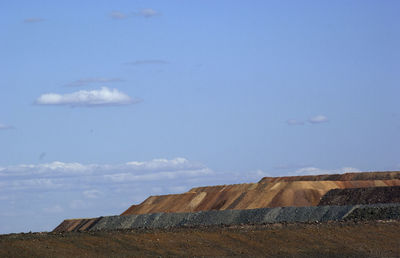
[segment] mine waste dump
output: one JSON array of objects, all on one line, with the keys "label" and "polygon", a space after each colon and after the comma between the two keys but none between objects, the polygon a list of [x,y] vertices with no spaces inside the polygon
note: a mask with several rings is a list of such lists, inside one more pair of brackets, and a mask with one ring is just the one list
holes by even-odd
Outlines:
[{"label": "mine waste dump", "polygon": [[133,205],[126,210],[121,215],[82,219],[66,219],[52,231],[55,232],[69,232],[136,229],[147,229],[225,225],[260,224],[290,222],[315,222],[357,220],[385,220],[400,219],[400,171],[389,172],[369,172],[307,176],[277,177],[264,177],[257,183],[199,187],[190,189],[187,193],[156,196],[151,196],[139,204]]}]

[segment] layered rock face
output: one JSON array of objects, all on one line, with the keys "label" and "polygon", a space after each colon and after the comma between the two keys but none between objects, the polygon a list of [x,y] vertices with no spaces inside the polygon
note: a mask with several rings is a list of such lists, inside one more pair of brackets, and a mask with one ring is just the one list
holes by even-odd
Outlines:
[{"label": "layered rock face", "polygon": [[363,173],[351,173],[331,175],[282,177],[271,178],[266,176],[257,183],[248,184],[226,185],[194,188],[183,194],[179,194],[156,196],[152,196],[148,198],[140,204],[132,206],[120,215],[142,214],[164,212],[192,212],[212,210],[249,209],[294,206],[298,207],[303,206],[317,206],[324,195],[329,191],[333,189],[363,188],[370,187],[400,186],[400,172],[367,172]]}]

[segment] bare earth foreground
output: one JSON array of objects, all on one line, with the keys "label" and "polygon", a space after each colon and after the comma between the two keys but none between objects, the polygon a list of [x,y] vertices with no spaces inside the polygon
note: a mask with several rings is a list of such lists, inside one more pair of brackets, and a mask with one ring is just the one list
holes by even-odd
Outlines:
[{"label": "bare earth foreground", "polygon": [[0,235],[0,257],[94,257],[171,256],[263,256],[288,257],[400,257],[400,221],[369,221],[357,222],[350,221],[346,222],[308,223],[284,224],[254,225],[224,227],[209,227],[181,228],[158,230],[108,231],[86,232],[46,233],[35,233]]}]

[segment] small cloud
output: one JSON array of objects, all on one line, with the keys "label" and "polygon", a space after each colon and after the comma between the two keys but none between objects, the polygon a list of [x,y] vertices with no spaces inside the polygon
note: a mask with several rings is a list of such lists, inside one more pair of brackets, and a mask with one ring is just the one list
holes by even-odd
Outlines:
[{"label": "small cloud", "polygon": [[28,18],[24,20],[24,23],[36,23],[45,21],[45,19],[39,18]]},{"label": "small cloud", "polygon": [[40,96],[35,102],[35,104],[40,105],[65,105],[73,107],[80,106],[101,106],[124,105],[133,104],[138,102],[137,100],[135,101],[128,95],[116,89],[110,89],[106,87],[103,87],[99,90],[93,90],[89,91],[83,90],[71,93],[65,94],[47,93]]},{"label": "small cloud", "polygon": [[322,115],[319,115],[309,118],[308,122],[312,123],[313,124],[324,123],[329,121],[329,120],[326,116]]},{"label": "small cloud", "polygon": [[161,13],[159,13],[159,12],[155,10],[150,8],[146,8],[134,13],[134,15],[139,16],[145,17],[146,18],[150,18],[161,15]]},{"label": "small cloud", "polygon": [[93,78],[83,78],[70,83],[65,86],[83,86],[88,84],[101,83],[110,83],[119,82],[123,82],[124,80],[120,78],[106,78],[97,77]]},{"label": "small cloud", "polygon": [[43,211],[47,213],[60,213],[64,211],[63,208],[59,205],[55,205],[55,206],[44,208]]},{"label": "small cloud", "polygon": [[140,65],[160,65],[169,64],[169,62],[164,60],[150,59],[148,60],[138,60],[131,62],[125,63],[125,65],[139,66]]},{"label": "small cloud", "polygon": [[112,11],[110,15],[112,19],[120,20],[124,19],[128,17],[127,15],[121,12],[117,11]]},{"label": "small cloud", "polygon": [[304,125],[304,122],[302,121],[297,120],[293,119],[289,119],[291,120],[287,120],[286,123],[291,126],[300,125]]},{"label": "small cloud", "polygon": [[10,125],[8,125],[0,124],[0,130],[8,130],[15,129],[15,127]]}]

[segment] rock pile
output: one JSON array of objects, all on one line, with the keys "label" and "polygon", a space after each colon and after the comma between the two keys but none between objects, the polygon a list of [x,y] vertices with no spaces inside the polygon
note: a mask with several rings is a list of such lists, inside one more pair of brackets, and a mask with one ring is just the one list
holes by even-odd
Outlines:
[{"label": "rock pile", "polygon": [[399,219],[400,172],[373,172],[371,173],[350,173],[338,175],[326,175],[268,178],[264,178],[257,183],[203,187],[194,188],[183,194],[156,196],[151,196],[140,204],[132,206],[119,216],[109,216],[90,219],[83,219],[65,220],[53,231],[57,232],[153,228],[187,227],[221,225],[259,224],[285,222],[300,222],[329,221],[349,219]]}]

